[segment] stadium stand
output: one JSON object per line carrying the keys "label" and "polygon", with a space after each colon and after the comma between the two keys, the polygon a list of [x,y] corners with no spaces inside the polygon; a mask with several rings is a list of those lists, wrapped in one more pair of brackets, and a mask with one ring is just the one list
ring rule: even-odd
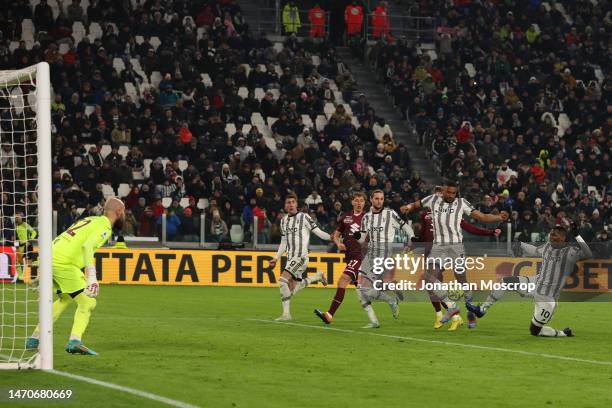
{"label": "stadium stand", "polygon": [[610,134],[610,48],[606,30],[610,25],[610,14],[604,8],[604,2],[588,1],[557,1],[552,5],[538,0],[507,2],[411,2],[407,11],[395,6],[393,12],[439,16],[436,43],[410,42],[401,36],[393,43],[380,42],[372,47],[369,58],[396,105],[414,129],[443,176],[458,181],[464,195],[486,212],[505,209],[511,211],[513,236],[525,241],[538,240],[556,224],[576,223],[586,240],[607,240],[609,235],[612,195],[610,149],[612,145]]}
{"label": "stadium stand", "polygon": [[[149,236],[159,234],[158,220],[164,212],[182,221],[173,240],[205,232],[207,241],[250,241],[253,215],[259,216],[258,242],[278,243],[283,197],[292,190],[315,219],[330,231],[339,212],[349,208],[351,191],[383,188],[394,209],[430,191],[420,178],[411,174],[410,146],[403,146],[360,93],[350,72],[329,43],[290,36],[274,43],[263,34],[252,34],[235,0],[114,2],[106,0],[64,3],[20,0],[1,10],[0,68],[15,69],[44,60],[50,63],[53,89],[54,202],[58,213],[58,233],[77,218],[98,212],[102,198],[119,193],[129,206],[126,234]],[[559,2],[582,19],[569,23],[560,10],[532,0],[527,13],[516,13],[522,2],[515,2],[515,8],[467,3],[439,9],[439,44],[410,48],[400,39],[392,44],[379,44],[370,54],[398,107],[415,126],[445,176],[460,179],[463,191],[485,210],[512,209],[514,231],[545,233],[553,222],[548,219],[575,218],[590,237],[605,237],[604,226],[610,222],[610,140],[608,44],[602,36],[603,15],[596,4],[581,9],[570,2]],[[568,47],[551,54],[548,50],[561,39]],[[430,2],[417,2],[426,16]],[[492,209],[486,209],[484,194],[492,199]],[[472,42],[476,32],[485,39],[476,45]],[[204,229],[199,226],[201,212],[207,215]]]}

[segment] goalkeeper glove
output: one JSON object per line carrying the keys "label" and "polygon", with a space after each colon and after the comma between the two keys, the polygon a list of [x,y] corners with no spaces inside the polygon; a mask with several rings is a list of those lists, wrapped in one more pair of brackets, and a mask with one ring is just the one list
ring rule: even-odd
{"label": "goalkeeper glove", "polygon": [[87,296],[94,298],[98,296],[99,292],[99,285],[97,279],[95,266],[87,266],[85,269],[86,276],[87,286],[84,292]]}

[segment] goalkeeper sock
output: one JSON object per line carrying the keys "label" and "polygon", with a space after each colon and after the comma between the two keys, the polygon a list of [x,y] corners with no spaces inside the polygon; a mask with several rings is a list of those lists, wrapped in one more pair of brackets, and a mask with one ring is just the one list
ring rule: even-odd
{"label": "goalkeeper sock", "polygon": [[289,283],[287,279],[282,276],[279,280],[279,287],[281,298],[281,302],[283,310],[283,315],[290,315],[290,300],[292,295],[291,291],[289,287]]}
{"label": "goalkeeper sock", "polygon": [[96,299],[88,296],[82,292],[73,299],[77,304],[77,309],[75,313],[74,320],[70,336],[70,340],[78,340],[80,341],[88,325],[92,311],[96,308]]}
{"label": "goalkeeper sock", "polygon": [[[63,294],[59,294],[58,299],[53,303],[52,308],[52,317],[54,323],[72,302],[72,298],[68,295]],[[31,337],[38,339],[40,335],[39,332],[39,325],[37,325]]]}

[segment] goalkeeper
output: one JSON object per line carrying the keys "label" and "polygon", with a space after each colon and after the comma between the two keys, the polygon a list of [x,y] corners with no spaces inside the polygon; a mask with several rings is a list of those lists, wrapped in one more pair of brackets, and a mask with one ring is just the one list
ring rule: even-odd
{"label": "goalkeeper", "polygon": [[23,213],[21,212],[15,215],[15,226],[18,243],[17,254],[17,264],[18,280],[24,280],[24,265],[29,259],[33,259],[35,256],[32,245],[30,241],[35,239],[37,236],[36,230],[25,221]]}
{"label": "goalkeeper", "polygon": [[[104,204],[104,215],[88,217],[78,221],[53,241],[53,274],[54,288],[57,292],[58,298],[53,304],[52,312],[54,323],[73,301],[77,304],[73,325],[66,351],[74,354],[97,355],[97,353],[85,346],[82,342],[82,337],[88,325],[91,314],[96,305],[96,300],[99,290],[94,263],[94,251],[107,242],[112,233],[113,226],[118,229],[122,228],[125,206],[119,198],[111,197]],[[39,346],[39,330],[38,326],[26,343],[26,348],[33,349]]]}

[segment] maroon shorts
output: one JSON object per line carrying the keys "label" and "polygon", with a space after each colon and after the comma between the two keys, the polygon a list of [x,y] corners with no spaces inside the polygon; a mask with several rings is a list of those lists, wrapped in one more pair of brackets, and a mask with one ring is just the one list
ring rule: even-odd
{"label": "maroon shorts", "polygon": [[361,259],[353,259],[348,261],[343,273],[344,274],[348,275],[351,279],[352,284],[356,286],[358,281],[358,276],[360,268],[362,261]]}

